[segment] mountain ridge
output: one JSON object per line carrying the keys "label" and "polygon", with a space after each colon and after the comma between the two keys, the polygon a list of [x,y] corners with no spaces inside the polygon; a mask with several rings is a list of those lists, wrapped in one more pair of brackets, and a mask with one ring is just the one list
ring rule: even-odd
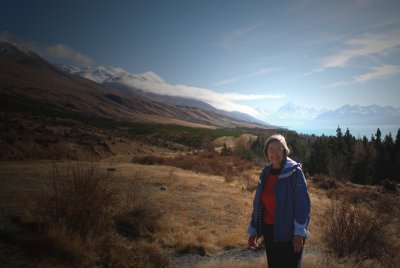
{"label": "mountain ridge", "polygon": [[81,76],[86,78],[118,89],[125,93],[135,96],[144,96],[154,100],[174,105],[193,107],[203,109],[237,119],[264,125],[271,125],[244,113],[236,111],[232,111],[232,112],[219,109],[211,105],[204,101],[198,99],[186,97],[163,94],[164,93],[157,93],[146,90],[150,83],[151,87],[164,86],[172,88],[165,80],[155,73],[151,71],[146,72],[142,74],[136,74],[130,73],[121,68],[107,66],[91,67],[93,68],[83,67],[83,68],[59,64],[57,67],[65,71],[75,75]]}
{"label": "mountain ridge", "polygon": [[364,106],[360,105],[354,105],[346,104],[332,110],[326,109],[316,109],[297,105],[290,101],[275,111],[269,111],[265,112],[264,120],[267,120],[273,124],[289,126],[316,126],[339,125],[400,125],[400,107],[386,106],[382,106],[374,104]]}
{"label": "mountain ridge", "polygon": [[[237,119],[197,108],[169,105],[144,97],[130,96],[112,87],[98,83],[82,77],[65,72],[55,66],[28,49],[21,50],[17,45],[1,40],[0,45],[0,69],[8,71],[0,73],[0,89],[1,101],[6,104],[18,102],[22,105],[28,106],[35,103],[57,107],[75,112],[122,120],[150,123],[186,125],[186,126],[212,128],[235,127],[265,128],[267,126]],[[2,110],[6,107],[12,108],[12,106],[3,105]],[[148,78],[157,79],[153,75]]]}

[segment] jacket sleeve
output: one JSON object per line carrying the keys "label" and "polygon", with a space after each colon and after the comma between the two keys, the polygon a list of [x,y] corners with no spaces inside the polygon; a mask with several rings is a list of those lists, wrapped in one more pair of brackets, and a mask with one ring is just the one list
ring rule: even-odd
{"label": "jacket sleeve", "polygon": [[310,217],[310,199],[305,178],[304,174],[299,167],[296,171],[296,178],[294,192],[295,196],[294,213],[294,235],[299,235],[305,237],[307,236],[307,230],[308,224]]}
{"label": "jacket sleeve", "polygon": [[247,233],[250,235],[257,235],[257,231],[256,224],[254,220],[254,210],[251,217],[251,219],[250,223],[247,229]]}
{"label": "jacket sleeve", "polygon": [[264,175],[266,171],[266,168],[264,168],[260,175],[258,182],[257,188],[255,194],[255,196],[253,200],[253,208],[250,223],[247,229],[247,233],[250,235],[259,235],[257,230],[258,222],[258,218],[260,217],[259,212],[260,214],[260,202],[259,204],[260,197],[262,190],[262,184],[261,179]]}

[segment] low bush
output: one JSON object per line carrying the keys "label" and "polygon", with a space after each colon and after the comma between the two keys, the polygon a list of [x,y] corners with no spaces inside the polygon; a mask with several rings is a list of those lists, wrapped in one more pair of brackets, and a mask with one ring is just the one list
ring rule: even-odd
{"label": "low bush", "polygon": [[[34,215],[30,219],[32,228],[26,229],[29,239],[25,239],[18,234],[14,235],[10,241],[30,252],[35,260],[37,259],[38,266],[77,267],[168,267],[168,261],[163,255],[158,247],[148,244],[143,248],[135,246],[141,243],[142,234],[146,232],[154,232],[159,226],[160,214],[147,203],[139,192],[140,188],[135,185],[128,187],[126,199],[121,198],[121,192],[116,183],[117,179],[112,176],[113,172],[105,170],[101,173],[97,164],[82,166],[78,163],[74,165],[69,165],[62,169],[53,164],[53,172],[42,193],[38,195],[37,206]],[[122,237],[121,234],[128,239],[135,239],[134,243]],[[25,226],[21,220],[20,227]]]}
{"label": "low bush", "polygon": [[335,189],[339,187],[339,183],[338,183],[337,179],[329,177],[324,176],[320,174],[318,174],[312,177],[312,181],[315,187],[318,188],[326,190]]}
{"label": "low bush", "polygon": [[154,156],[150,155],[146,156],[138,157],[134,157],[132,160],[133,163],[136,163],[144,165],[162,165],[165,161],[163,157]]}
{"label": "low bush", "polygon": [[[391,208],[396,206],[387,206],[385,204],[389,205],[387,200],[381,200],[377,202],[352,202],[353,198],[351,192],[344,192],[336,197],[338,199],[331,199],[330,203],[326,208],[322,216],[323,230],[323,239],[328,252],[339,258],[351,256],[361,260],[370,259],[382,260],[385,255],[392,248],[388,233],[389,228],[394,222],[394,212]],[[381,209],[385,206],[389,208],[385,210]]]}
{"label": "low bush", "polygon": [[113,223],[112,219],[118,200],[117,198],[118,194],[114,179],[109,172],[100,172],[98,166],[93,163],[88,167],[83,167],[78,163],[75,165],[68,165],[67,169],[64,174],[60,173],[59,168],[53,163],[53,171],[51,180],[47,184],[47,189],[44,193],[43,200],[41,207],[42,219],[49,225],[55,225],[64,226],[70,231],[79,233],[82,236],[92,235],[96,236],[110,231],[113,227]]}
{"label": "low bush", "polygon": [[381,188],[383,192],[386,192],[395,194],[399,193],[399,190],[396,181],[387,179],[386,179],[381,182],[382,187]]}

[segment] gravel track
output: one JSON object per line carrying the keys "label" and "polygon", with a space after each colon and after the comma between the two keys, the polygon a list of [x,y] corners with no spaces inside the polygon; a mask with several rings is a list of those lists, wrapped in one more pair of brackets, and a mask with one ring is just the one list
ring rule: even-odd
{"label": "gravel track", "polygon": [[[170,255],[170,263],[177,268],[188,268],[186,267],[194,268],[205,262],[213,261],[236,260],[239,262],[243,262],[265,256],[265,251],[263,247],[261,247],[256,251],[245,248],[237,248],[223,251],[218,253],[214,255],[210,255],[202,256],[197,254],[193,254],[187,253],[183,254],[175,253]],[[318,254],[323,250],[319,247],[305,247],[303,254]]]}
{"label": "gravel track", "polygon": [[258,258],[261,256],[265,256],[265,251],[261,248],[255,251],[247,248],[236,248],[234,249],[226,250],[221,252],[214,255],[210,255],[202,256],[201,255],[186,253],[188,254],[172,254],[170,257],[170,262],[177,268],[185,268],[189,267],[193,268],[204,262],[208,262],[212,260],[220,261],[225,260],[230,260],[247,261],[251,259]]}

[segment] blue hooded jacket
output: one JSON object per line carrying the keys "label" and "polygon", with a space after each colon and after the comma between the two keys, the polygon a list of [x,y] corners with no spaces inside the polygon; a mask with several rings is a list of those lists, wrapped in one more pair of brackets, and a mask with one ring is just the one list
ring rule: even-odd
{"label": "blue hooded jacket", "polygon": [[[274,187],[275,199],[274,224],[274,242],[292,241],[295,234],[306,237],[308,232],[307,230],[310,217],[310,199],[305,178],[300,164],[287,157],[284,165]],[[271,169],[271,164],[267,164],[262,171],[258,183],[253,204],[253,210],[251,220],[247,232],[251,235],[257,235],[257,237],[262,236],[262,230],[263,212],[264,208],[261,200],[261,196],[267,176]]]}

